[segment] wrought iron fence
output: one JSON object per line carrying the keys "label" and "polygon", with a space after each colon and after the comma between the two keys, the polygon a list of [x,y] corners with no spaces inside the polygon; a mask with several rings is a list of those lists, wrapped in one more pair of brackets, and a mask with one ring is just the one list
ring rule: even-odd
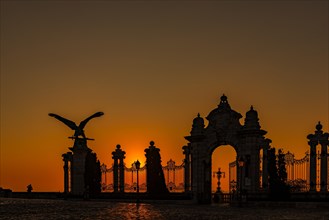
{"label": "wrought iron fence", "polygon": [[[183,192],[184,190],[184,182],[183,178],[184,166],[184,160],[182,164],[177,166],[173,160],[171,158],[167,163],[167,165],[162,167],[163,170],[165,174],[166,183],[167,187],[170,192]],[[176,186],[177,179],[179,180],[179,184],[177,185]],[[179,175],[176,174],[181,174]]]}
{"label": "wrought iron fence", "polygon": [[[287,175],[287,184],[291,186],[291,190],[294,192],[302,192],[309,191],[310,187],[310,156],[309,151],[305,152],[305,156],[300,159],[296,159],[294,154],[288,151],[285,155],[285,159]],[[229,163],[229,191],[232,192],[236,189],[236,171],[237,165],[236,161],[232,161],[234,162]],[[321,154],[319,150],[317,151],[316,160],[316,190],[320,191],[321,186],[320,181],[320,168]],[[262,184],[262,161],[260,158],[260,181]],[[327,163],[329,166],[329,156],[327,159]],[[329,183],[329,169],[327,177]],[[327,186],[328,192],[329,190],[329,186]]]}
{"label": "wrought iron fence", "polygon": [[[125,184],[124,188],[125,192],[136,192],[137,190],[137,170],[133,163],[129,168],[125,166],[124,165],[125,175]],[[146,192],[147,188],[146,187],[146,167],[145,165],[138,170],[139,180],[139,191],[142,192]]]}
{"label": "wrought iron fence", "polygon": [[288,151],[285,155],[285,159],[287,175],[287,184],[290,185],[292,191],[295,192],[304,192],[309,190],[309,175],[310,167],[309,161],[310,161],[309,157],[309,153],[308,151],[306,152],[304,157],[300,159],[295,159],[295,158],[294,154],[293,154]]}
{"label": "wrought iron fence", "polygon": [[[167,187],[170,192],[184,192],[184,162],[180,165],[177,166],[175,162],[171,158],[167,163],[167,165],[162,167],[165,174],[165,179]],[[137,172],[136,168],[133,163],[131,167],[127,167],[125,163],[124,168],[124,192],[137,192]],[[109,168],[104,164],[101,165],[102,179],[102,192],[114,192],[113,179],[113,165]],[[147,192],[146,175],[146,167],[145,165],[138,170],[139,180],[139,192]]]}

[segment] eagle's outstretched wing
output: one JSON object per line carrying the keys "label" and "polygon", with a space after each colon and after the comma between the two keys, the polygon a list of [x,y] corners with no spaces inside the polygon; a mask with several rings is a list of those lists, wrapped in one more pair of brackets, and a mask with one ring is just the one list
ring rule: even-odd
{"label": "eagle's outstretched wing", "polygon": [[58,115],[51,113],[48,114],[48,115],[57,119],[62,122],[73,130],[76,130],[78,128],[76,124],[74,122],[64,118]]}
{"label": "eagle's outstretched wing", "polygon": [[81,129],[83,129],[90,119],[91,120],[93,118],[102,116],[103,115],[105,114],[102,112],[98,112],[94,114],[84,120],[80,122],[79,127]]}

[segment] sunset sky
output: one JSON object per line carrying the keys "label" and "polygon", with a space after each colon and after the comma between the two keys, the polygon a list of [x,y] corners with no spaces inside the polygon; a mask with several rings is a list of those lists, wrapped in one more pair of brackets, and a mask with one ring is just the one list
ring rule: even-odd
{"label": "sunset sky", "polygon": [[[134,160],[145,161],[144,150],[152,139],[161,150],[163,165],[171,158],[179,165],[183,161],[182,146],[187,143],[184,137],[189,135],[193,119],[200,113],[203,118],[219,104],[221,95],[225,93],[232,108],[244,116],[252,104],[258,112],[262,129],[268,131],[266,137],[272,139],[272,146],[294,152],[297,158],[301,158],[308,149],[306,136],[314,131],[318,120],[323,124],[323,130],[328,131],[328,104],[329,100],[328,83],[328,1],[120,1],[1,1],[1,142],[0,187],[9,188],[15,191],[25,191],[28,184],[32,184],[35,191],[63,191],[63,162],[61,156],[73,143],[68,137],[74,132],[47,114],[53,112],[78,123],[96,111],[103,111],[106,115],[92,120],[85,128],[86,135],[96,140],[88,142],[102,163],[112,165],[111,153],[119,143],[126,152],[126,162],[129,166]],[[217,170],[219,160],[226,164],[234,159],[234,150],[216,150],[213,168]]]}

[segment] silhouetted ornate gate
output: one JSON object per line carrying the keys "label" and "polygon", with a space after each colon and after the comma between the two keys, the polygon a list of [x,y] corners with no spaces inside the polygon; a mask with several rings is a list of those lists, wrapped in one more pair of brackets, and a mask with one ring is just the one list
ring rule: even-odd
{"label": "silhouetted ornate gate", "polygon": [[[211,203],[211,182],[212,154],[215,149],[222,145],[230,145],[235,149],[239,163],[237,175],[237,188],[240,193],[247,191],[250,193],[256,193],[260,191],[260,150],[263,149],[263,168],[267,167],[267,157],[266,153],[270,146],[271,141],[263,136],[268,132],[261,129],[259,122],[257,110],[256,112],[252,106],[246,114],[244,126],[240,124],[241,114],[231,109],[226,96],[223,95],[217,108],[210,112],[206,118],[209,122],[206,128],[203,119],[199,115],[193,120],[192,129],[189,136],[185,137],[189,142],[187,146],[185,146],[190,149],[183,149],[190,154],[188,163],[191,164],[191,182],[193,198],[197,203]],[[268,178],[267,169],[262,172],[264,185],[266,188]]]}

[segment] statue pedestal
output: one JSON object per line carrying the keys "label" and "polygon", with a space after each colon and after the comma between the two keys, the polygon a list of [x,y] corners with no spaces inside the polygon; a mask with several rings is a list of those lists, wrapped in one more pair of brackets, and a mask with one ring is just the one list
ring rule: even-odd
{"label": "statue pedestal", "polygon": [[92,151],[87,146],[86,139],[79,138],[75,138],[74,146],[69,149],[73,152],[72,158],[71,169],[71,191],[72,195],[82,195],[84,194],[86,189],[85,184],[85,176],[86,162],[86,158],[87,154]]}

